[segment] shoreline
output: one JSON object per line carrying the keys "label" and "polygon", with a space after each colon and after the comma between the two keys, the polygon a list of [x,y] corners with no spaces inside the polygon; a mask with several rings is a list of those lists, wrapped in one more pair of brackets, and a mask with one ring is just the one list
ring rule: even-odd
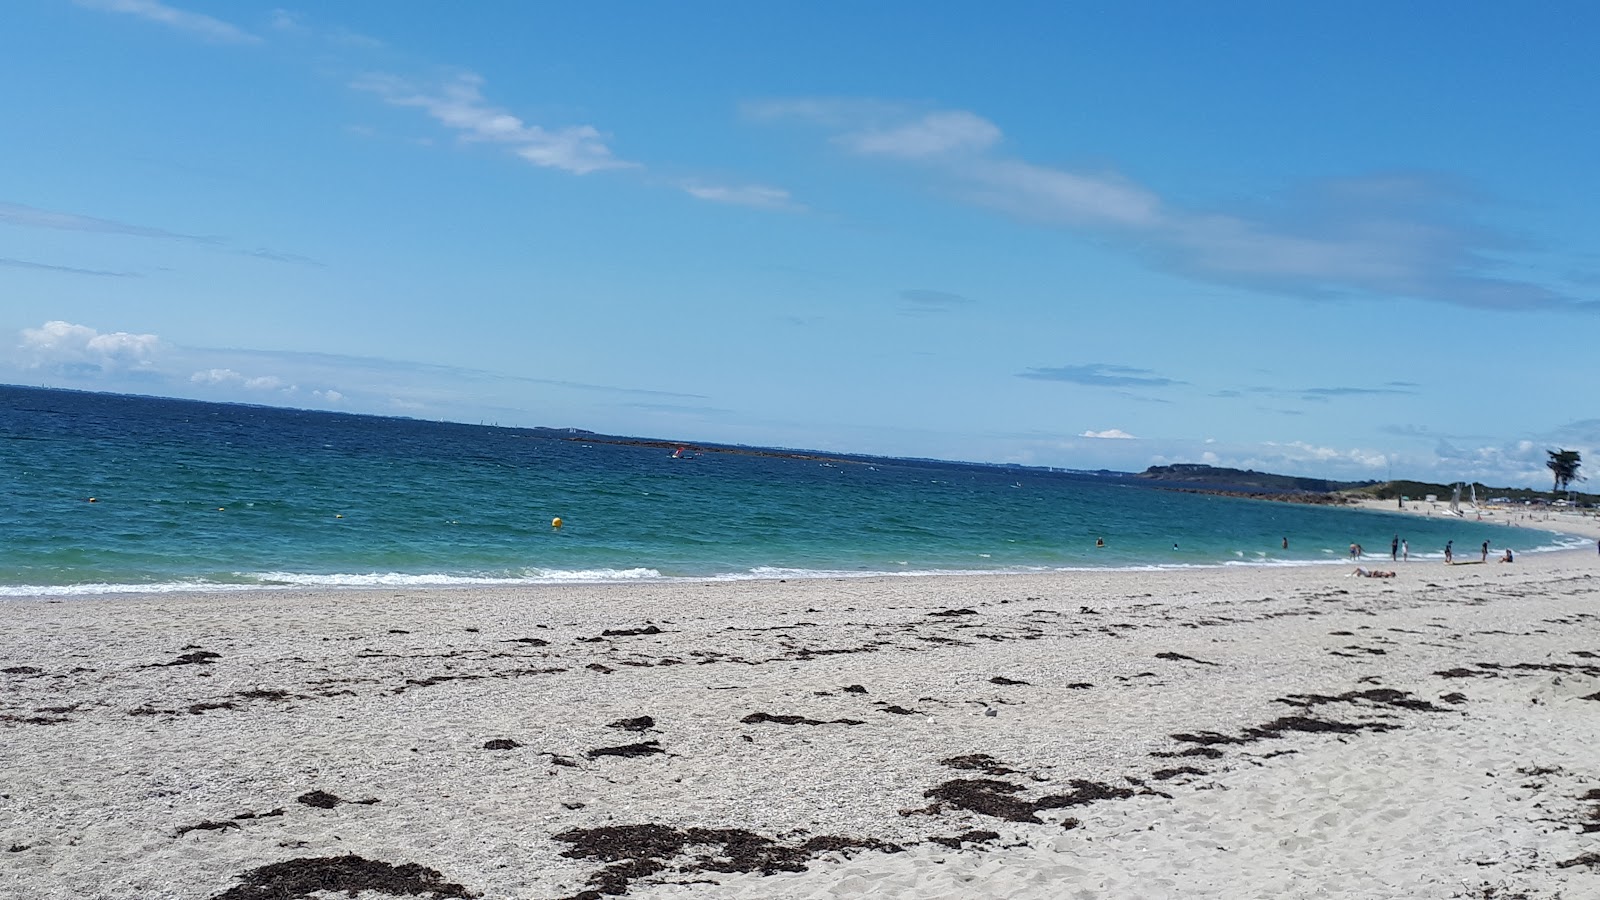
{"label": "shoreline", "polygon": [[[588,587],[611,585],[640,587],[833,580],[1066,577],[1114,573],[1203,572],[1234,569],[1308,569],[1384,563],[1381,552],[1365,552],[1359,559],[1342,556],[1272,560],[1228,560],[1217,562],[1152,562],[1115,565],[997,570],[836,571],[826,570],[784,570],[772,574],[730,573],[701,576],[648,576],[582,579],[471,580],[463,576],[446,576],[439,582],[420,581],[421,576],[396,574],[393,581],[385,581],[386,576],[338,576],[378,578],[367,583],[310,584],[214,584],[179,582],[155,585],[111,584],[48,586],[29,585],[0,588],[0,604],[46,601],[91,601],[118,597],[221,596],[258,593],[273,595],[303,592],[325,592],[331,595],[394,591],[514,591],[537,588]],[[1571,513],[1548,513],[1537,517],[1524,515],[1515,521],[1496,519],[1506,511],[1494,509],[1484,521],[1600,541],[1600,517]],[[1361,501],[1347,505],[1351,511],[1435,515],[1416,504],[1399,511],[1384,501]],[[1547,546],[1519,551],[1518,561],[1553,554],[1584,554],[1588,544],[1576,547]],[[1411,564],[1434,563],[1436,548],[1416,548]],[[1464,546],[1462,555],[1469,555],[1470,546]]]}
{"label": "shoreline", "polygon": [[621,886],[629,897],[1060,896],[1129,897],[1339,896],[1488,897],[1484,886],[1543,899],[1600,887],[1594,863],[1600,836],[1582,831],[1600,775],[1591,758],[1600,718],[1600,560],[1580,549],[1522,556],[1511,566],[1411,562],[1395,579],[1367,580],[1324,565],[1041,574],[554,585],[513,588],[302,590],[85,597],[0,604],[0,764],[10,774],[0,815],[0,893],[24,898],[222,898],[252,872],[267,879],[353,853],[371,865],[341,878],[386,878],[414,863],[469,894],[544,900]]}

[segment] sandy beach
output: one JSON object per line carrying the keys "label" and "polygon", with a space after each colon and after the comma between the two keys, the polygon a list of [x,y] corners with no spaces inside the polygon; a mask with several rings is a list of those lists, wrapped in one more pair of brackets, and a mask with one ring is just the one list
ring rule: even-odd
{"label": "sandy beach", "polygon": [[[0,896],[11,898],[291,898],[323,895],[518,898],[1235,897],[1600,898],[1600,558],[1593,548],[1464,566],[1411,561],[1389,578],[1354,578],[1348,566],[452,590],[182,594],[0,602]],[[1547,525],[1597,537],[1594,518]]]}

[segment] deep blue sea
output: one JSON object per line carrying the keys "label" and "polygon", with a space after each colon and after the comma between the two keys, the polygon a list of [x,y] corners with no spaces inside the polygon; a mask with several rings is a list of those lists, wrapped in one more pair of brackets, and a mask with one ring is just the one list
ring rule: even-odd
{"label": "deep blue sea", "polygon": [[0,597],[279,586],[444,585],[1030,571],[1091,568],[1346,563],[1352,541],[1386,560],[1392,535],[1408,539],[1413,557],[1439,557],[1447,539],[1468,550],[1487,540],[1523,553],[1563,543],[1548,533],[1482,523],[1190,494],[1150,488],[1133,478],[915,460],[700,447],[675,459],[673,449],[560,430],[521,429],[0,385]]}

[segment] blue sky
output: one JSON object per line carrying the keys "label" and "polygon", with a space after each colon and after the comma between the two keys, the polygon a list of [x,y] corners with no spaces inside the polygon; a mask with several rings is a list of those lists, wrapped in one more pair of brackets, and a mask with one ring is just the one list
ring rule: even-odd
{"label": "blue sky", "polygon": [[1546,486],[1545,450],[1565,446],[1600,464],[1594,336],[1600,329],[1600,230],[1596,219],[1600,13],[1588,4],[1276,4],[632,3],[314,4],[17,0],[0,36],[0,381],[708,441],[1083,468],[1198,462],[1343,478],[1411,477]]}

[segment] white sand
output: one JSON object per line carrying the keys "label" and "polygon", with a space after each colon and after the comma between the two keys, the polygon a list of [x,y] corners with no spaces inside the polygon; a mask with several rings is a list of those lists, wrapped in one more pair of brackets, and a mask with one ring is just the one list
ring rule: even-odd
{"label": "white sand", "polygon": [[[1586,833],[1599,783],[1600,558],[1592,551],[1520,556],[1514,565],[1405,564],[1394,579],[1353,578],[1341,567],[545,588],[501,591],[298,592],[0,603],[0,669],[34,668],[0,676],[0,891],[0,898],[213,898],[239,884],[237,876],[269,863],[352,853],[389,864],[418,863],[486,898],[556,898],[577,894],[607,862],[564,858],[555,834],[574,828],[640,824],[745,830],[795,846],[814,834],[892,841],[906,851],[826,853],[797,874],[683,873],[692,853],[633,883],[627,896],[645,898],[857,897],[1600,897],[1598,866],[1562,863],[1600,852],[1600,830]],[[990,778],[1017,785],[1020,800],[1072,793],[1074,779],[1148,792],[1036,813],[1040,824],[1003,821],[924,796],[950,780]],[[1234,738],[1288,715],[1393,729],[1346,734],[1282,731],[1282,737],[1216,746],[1222,757],[1152,757],[1198,747],[1171,735],[1208,732]],[[1302,709],[1279,701],[1296,694],[1328,697],[1391,688],[1442,710],[1417,711],[1354,695]],[[993,776],[940,764],[943,759],[984,753],[1016,772]],[[589,750],[655,740],[664,754],[587,758]],[[927,841],[977,829],[1000,837],[956,851]],[[313,790],[378,804],[313,808],[295,799]],[[752,713],[804,716],[827,724],[742,723]],[[637,734],[607,724],[648,714],[656,727]],[[204,664],[156,666],[202,650],[220,655]],[[649,626],[663,633],[599,638],[603,630]],[[1158,780],[1156,772],[1186,766],[1202,771]],[[485,741],[504,738],[521,747],[487,751]],[[239,827],[177,832],[208,821]]]}

